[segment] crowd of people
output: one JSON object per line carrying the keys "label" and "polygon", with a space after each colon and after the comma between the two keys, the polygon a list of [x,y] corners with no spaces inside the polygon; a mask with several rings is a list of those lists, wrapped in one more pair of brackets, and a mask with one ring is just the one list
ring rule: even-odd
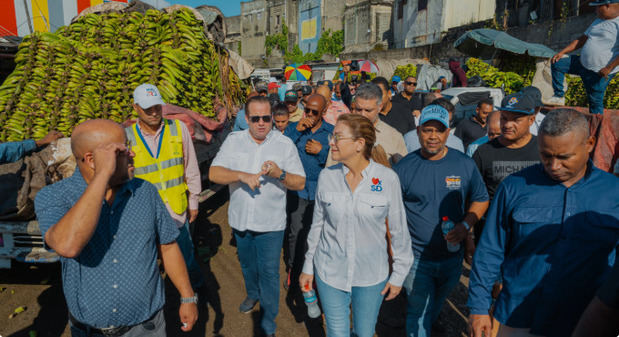
{"label": "crowd of people", "polygon": [[[400,296],[407,304],[397,311],[407,336],[431,336],[444,303],[461,279],[464,261],[471,266],[468,288],[469,332],[471,337],[586,336],[616,336],[619,330],[619,264],[615,263],[619,240],[619,179],[595,167],[589,158],[596,142],[584,114],[565,108],[542,113],[541,91],[533,86],[507,96],[500,102],[480,98],[474,113],[455,124],[455,106],[439,92],[450,85],[466,85],[466,76],[455,59],[449,66],[455,75],[453,84],[439,78],[439,89],[424,93],[416,90],[416,77],[349,81],[346,67],[341,80],[304,84],[255,83],[209,170],[209,180],[229,187],[228,222],[232,229],[245,286],[246,297],[239,305],[239,312],[250,313],[259,303],[261,332],[275,337],[281,287],[290,293],[317,292],[329,337],[349,336],[374,337],[376,324],[384,319],[381,308]],[[190,331],[198,318],[198,304],[204,303],[205,279],[194,256],[194,246],[187,226],[197,219],[201,181],[194,147],[186,124],[162,117],[164,102],[156,86],[143,83],[133,93],[137,122],[125,128],[109,120],[85,121],[74,129],[70,145],[78,167],[72,177],[43,188],[35,198],[36,213],[46,247],[61,256],[63,287],[73,336],[165,336],[164,287],[157,261],[160,257],[165,273],[180,294],[179,316],[182,331]],[[562,94],[562,72],[578,72],[584,78],[592,112],[600,113],[599,98],[617,68],[616,52],[592,55],[612,27],[616,36],[619,1],[594,1],[600,17],[582,37],[553,58],[553,84],[557,100]],[[2,144],[0,162],[9,162],[62,136],[54,131],[41,140]],[[281,282],[279,272],[282,250],[288,277]],[[562,58],[563,54],[583,46],[582,57]]]}

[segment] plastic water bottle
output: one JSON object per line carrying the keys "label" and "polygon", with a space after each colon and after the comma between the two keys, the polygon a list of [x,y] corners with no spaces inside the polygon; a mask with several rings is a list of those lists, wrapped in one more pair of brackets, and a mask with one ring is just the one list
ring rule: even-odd
{"label": "plastic water bottle", "polygon": [[308,312],[308,316],[311,318],[316,318],[320,316],[321,315],[321,311],[318,305],[316,294],[314,290],[312,289],[311,289],[307,291],[303,291],[303,295],[306,306],[307,304]]}
{"label": "plastic water bottle", "polygon": [[[447,235],[455,226],[454,222],[450,220],[446,215],[442,219],[441,228],[444,235]],[[460,244],[458,243],[454,244],[449,242],[447,242],[447,247],[448,251],[454,253],[454,252],[458,252],[460,248]]]}

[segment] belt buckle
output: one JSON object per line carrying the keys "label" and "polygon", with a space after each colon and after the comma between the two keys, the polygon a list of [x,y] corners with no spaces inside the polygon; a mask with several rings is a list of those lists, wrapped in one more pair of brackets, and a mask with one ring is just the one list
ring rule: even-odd
{"label": "belt buckle", "polygon": [[123,334],[130,329],[127,328],[129,327],[115,327],[103,328],[99,329],[104,336],[113,337],[119,336]]}

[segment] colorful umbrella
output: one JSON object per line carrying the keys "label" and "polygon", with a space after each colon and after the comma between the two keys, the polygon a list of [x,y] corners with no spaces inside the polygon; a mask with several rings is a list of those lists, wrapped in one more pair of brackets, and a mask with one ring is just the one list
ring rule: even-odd
{"label": "colorful umbrella", "polygon": [[371,61],[369,60],[360,60],[359,62],[358,60],[359,67],[359,71],[363,71],[367,73],[378,73],[379,69],[378,66]]}
{"label": "colorful umbrella", "polygon": [[285,69],[284,75],[287,80],[298,81],[306,81],[310,79],[311,75],[311,68],[307,65],[299,65],[295,63],[295,64],[288,65]]}

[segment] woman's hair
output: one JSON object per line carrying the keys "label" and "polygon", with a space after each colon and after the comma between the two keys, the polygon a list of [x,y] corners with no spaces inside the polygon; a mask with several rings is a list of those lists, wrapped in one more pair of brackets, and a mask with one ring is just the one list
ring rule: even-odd
{"label": "woman's hair", "polygon": [[387,156],[382,146],[378,145],[375,146],[376,140],[376,134],[375,129],[371,121],[367,118],[361,115],[355,114],[343,114],[338,117],[337,121],[343,123],[348,126],[351,132],[351,136],[356,139],[365,139],[365,147],[363,151],[363,155],[367,160],[371,159],[380,164],[390,167]]}
{"label": "woman's hair", "polygon": [[273,117],[278,116],[287,116],[289,115],[289,111],[287,107],[284,103],[277,103],[273,108]]}

